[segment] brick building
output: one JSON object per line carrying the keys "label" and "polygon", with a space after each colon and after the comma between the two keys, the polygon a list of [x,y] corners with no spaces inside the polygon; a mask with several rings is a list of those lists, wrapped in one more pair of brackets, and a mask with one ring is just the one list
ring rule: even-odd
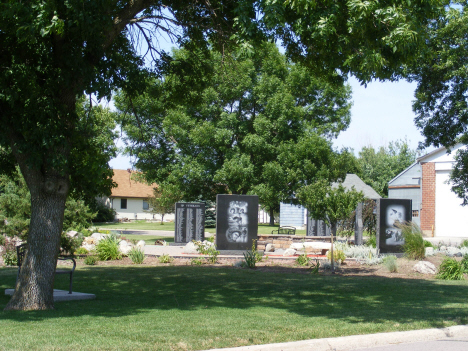
{"label": "brick building", "polygon": [[[403,181],[394,182],[400,175],[393,179],[389,184],[389,197],[394,198],[411,198],[413,201],[413,220],[415,215],[419,216],[420,226],[426,236],[446,237],[468,237],[468,207],[461,206],[462,200],[455,195],[451,190],[451,185],[448,181],[455,162],[453,157],[458,149],[466,147],[462,144],[457,144],[451,149],[451,153],[447,153],[447,149],[443,147],[437,149],[417,159],[416,164],[411,165],[408,169],[402,172],[402,174],[411,174],[416,170],[420,170],[420,177],[416,175]],[[392,193],[392,189],[400,191]],[[412,194],[408,193],[411,187]],[[415,198],[420,200],[415,203]]]}

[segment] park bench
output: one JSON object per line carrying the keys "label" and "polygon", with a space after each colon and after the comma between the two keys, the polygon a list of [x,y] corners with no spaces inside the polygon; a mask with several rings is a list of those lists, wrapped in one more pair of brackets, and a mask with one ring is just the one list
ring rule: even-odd
{"label": "park bench", "polygon": [[280,234],[291,235],[295,235],[296,229],[295,227],[287,226],[283,226],[281,227],[278,228],[280,229],[274,230],[270,233],[272,234]]}
{"label": "park bench", "polygon": [[[70,294],[72,294],[72,290],[73,274],[76,267],[76,262],[74,258],[73,257],[63,256],[59,256],[58,259],[63,261],[65,260],[69,260],[73,261],[73,267],[70,269],[56,269],[55,274],[67,274],[70,276],[69,293]],[[27,244],[22,244],[16,247],[17,253],[17,261],[18,267],[17,280],[18,280],[21,268],[27,249]]]}

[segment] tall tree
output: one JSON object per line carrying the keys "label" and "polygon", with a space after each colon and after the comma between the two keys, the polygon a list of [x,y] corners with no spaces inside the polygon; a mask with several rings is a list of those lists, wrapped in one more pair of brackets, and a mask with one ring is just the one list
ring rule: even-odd
{"label": "tall tree", "polygon": [[360,175],[363,181],[384,197],[388,196],[388,182],[412,164],[416,159],[417,154],[416,150],[411,150],[406,140],[399,140],[389,143],[387,147],[379,147],[378,150],[371,146],[363,147],[359,153],[358,163],[360,167]]}
{"label": "tall tree", "polygon": [[[108,173],[91,166],[79,157],[88,144],[77,126],[76,102],[84,92],[108,97],[115,88],[138,91],[145,76],[143,68],[144,60],[136,51],[146,40],[149,54],[162,63],[168,56],[162,55],[157,46],[161,31],[172,35],[183,45],[189,37],[200,47],[206,47],[209,40],[214,48],[223,49],[229,40],[242,44],[243,38],[277,38],[285,43],[288,56],[302,60],[323,75],[334,76],[338,70],[343,79],[352,73],[365,82],[374,77],[394,79],[400,72],[401,64],[414,58],[425,34],[425,24],[438,13],[443,2],[437,0],[421,1],[394,0],[387,2],[362,2],[358,0],[344,2],[224,0],[199,1],[189,0],[137,0],[127,1],[103,0],[65,1],[37,0],[25,1],[5,0],[0,3],[0,120],[0,145],[9,155],[0,157],[0,161],[16,159],[31,193],[31,221],[28,250],[16,290],[6,309],[53,309],[53,281],[66,196],[71,188],[79,185],[81,180],[110,178]],[[74,171],[89,169],[84,179]],[[72,164],[72,152],[77,155]]]}
{"label": "tall tree", "polygon": [[350,120],[350,87],[339,84],[331,84],[312,76],[301,64],[290,64],[273,43],[265,43],[255,49],[250,57],[240,57],[238,52],[228,56],[212,52],[210,59],[205,61],[199,72],[194,68],[191,75],[187,72],[180,72],[178,68],[182,59],[193,67],[197,67],[198,59],[184,50],[175,51],[172,67],[168,67],[168,73],[144,94],[136,99],[122,95],[117,98],[116,106],[122,111],[122,124],[127,136],[130,152],[139,156],[136,166],[147,174],[149,181],[159,183],[164,182],[180,188],[187,200],[202,198],[212,201],[217,193],[258,194],[261,205],[270,211],[270,218],[273,219],[273,212],[279,210],[279,203],[291,196],[298,187],[318,177],[323,177],[330,181],[345,176],[347,169],[343,166],[346,161],[347,153],[340,155],[333,152],[329,141],[322,136],[334,136],[347,127]]}
{"label": "tall tree", "polygon": [[[427,47],[421,56],[420,62],[414,66],[411,77],[418,83],[415,95],[416,99],[413,105],[413,109],[417,115],[415,121],[425,137],[425,146],[445,146],[448,150],[458,142],[468,145],[468,70],[468,39],[466,35],[468,28],[468,15],[466,2],[454,2],[458,6],[447,8],[446,14],[428,26],[429,39],[427,41]],[[464,205],[468,204],[468,152],[465,148],[459,150],[455,156],[456,163],[451,175],[452,189],[458,196],[464,200]]]}

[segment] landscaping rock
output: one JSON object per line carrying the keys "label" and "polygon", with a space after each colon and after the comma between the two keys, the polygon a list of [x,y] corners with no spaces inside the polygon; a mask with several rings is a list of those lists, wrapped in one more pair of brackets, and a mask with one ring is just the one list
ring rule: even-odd
{"label": "landscaping rock", "polygon": [[89,251],[89,252],[95,250],[95,245],[91,243],[82,242],[84,243],[80,246],[82,247]]}
{"label": "landscaping rock", "polygon": [[95,245],[97,242],[95,238],[91,237],[85,237],[83,241],[83,244],[91,245]]}
{"label": "landscaping rock", "polygon": [[440,246],[439,250],[442,251],[447,250],[447,246],[443,245],[441,246]]}
{"label": "landscaping rock", "polygon": [[188,242],[190,243],[187,243],[182,252],[186,254],[198,254],[197,247],[193,242]]}
{"label": "landscaping rock", "polygon": [[267,244],[264,252],[275,252],[275,245],[271,244]]}
{"label": "landscaping rock", "polygon": [[111,234],[94,233],[90,236],[95,239],[95,242],[94,243],[96,244],[101,240],[105,238]]}
{"label": "landscaping rock", "polygon": [[296,250],[289,248],[290,249],[286,249],[283,254],[283,256],[294,256],[296,254]]}
{"label": "landscaping rock", "polygon": [[432,247],[426,247],[425,250],[425,256],[430,256],[434,255],[434,248]]}
{"label": "landscaping rock", "polygon": [[448,256],[455,257],[462,257],[462,254],[459,248],[453,247],[447,247],[446,251]]}
{"label": "landscaping rock", "polygon": [[420,261],[413,267],[413,271],[423,274],[436,274],[437,270],[435,265],[430,262],[426,261]]}
{"label": "landscaping rock", "polygon": [[71,230],[73,231],[69,231],[65,234],[68,236],[72,238],[76,237],[79,233],[77,231]]}
{"label": "landscaping rock", "polygon": [[120,252],[124,255],[128,255],[128,254],[130,251],[134,246],[133,244],[126,241],[127,240],[121,240],[119,244],[119,248]]}
{"label": "landscaping rock", "polygon": [[273,252],[275,256],[279,256],[284,254],[285,250],[280,248],[281,249],[275,249],[275,251]]}

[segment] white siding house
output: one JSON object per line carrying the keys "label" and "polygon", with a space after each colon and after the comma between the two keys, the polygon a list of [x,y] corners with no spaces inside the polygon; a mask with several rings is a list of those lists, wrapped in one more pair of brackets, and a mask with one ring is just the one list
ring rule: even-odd
{"label": "white siding house", "polygon": [[[150,220],[155,219],[160,220],[161,216],[158,214],[154,214],[149,211],[149,207],[147,202],[147,198],[153,196],[153,189],[158,185],[154,184],[149,185],[135,180],[134,178],[135,172],[128,170],[118,170],[114,169],[113,181],[117,184],[117,187],[113,188],[111,196],[103,201],[117,212],[115,217],[117,220],[122,219],[134,220],[143,219]],[[164,216],[164,221],[174,220],[174,214],[168,214]]]}

